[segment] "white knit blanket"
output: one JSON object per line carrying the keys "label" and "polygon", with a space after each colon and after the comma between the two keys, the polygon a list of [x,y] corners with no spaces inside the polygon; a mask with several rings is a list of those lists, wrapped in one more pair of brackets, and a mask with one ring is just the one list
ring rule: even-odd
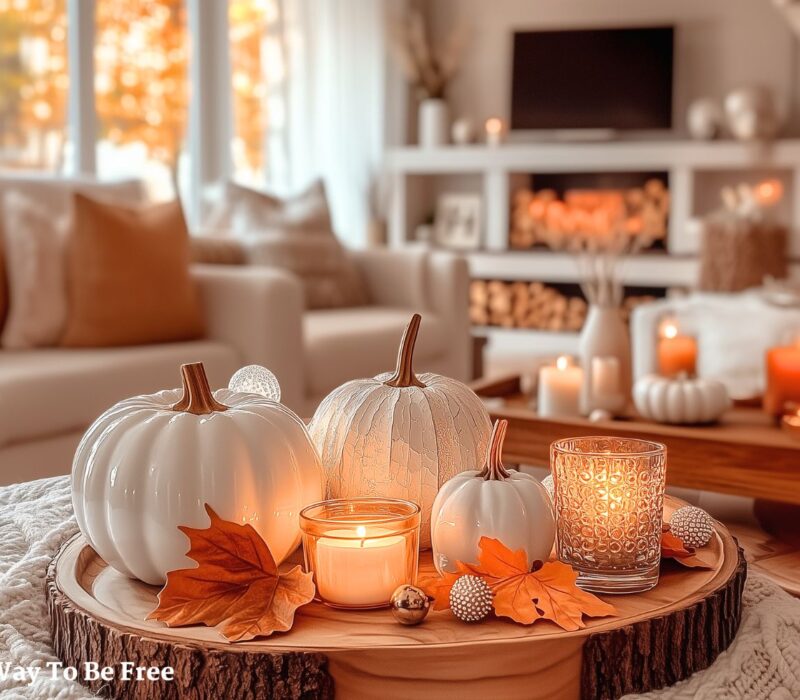
{"label": "white knit blanket", "polygon": [[[56,661],[50,646],[47,612],[43,593],[47,566],[61,544],[76,532],[67,477],[59,477],[0,488],[0,671],[6,661],[15,666],[46,668],[47,661]],[[745,592],[745,608],[739,633],[731,646],[710,668],[671,688],[643,695],[627,696],[627,700],[651,698],[661,700],[790,700],[800,697],[800,603],[764,578],[750,574]],[[75,682],[53,680],[43,671],[33,684],[8,678],[0,681],[0,697],[5,698],[29,698],[68,699],[93,697],[91,693]]]}

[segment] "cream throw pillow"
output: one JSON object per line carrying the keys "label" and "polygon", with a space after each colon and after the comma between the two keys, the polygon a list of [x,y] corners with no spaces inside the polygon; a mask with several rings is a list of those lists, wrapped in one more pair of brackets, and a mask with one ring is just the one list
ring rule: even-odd
{"label": "cream throw pillow", "polygon": [[357,268],[334,234],[323,182],[319,181],[298,195],[283,199],[232,183],[226,185],[224,199],[205,227],[219,233],[227,231],[244,239],[247,251],[247,261],[251,264],[280,268],[296,275],[303,283],[307,309],[334,308],[363,305],[368,302],[365,285]]}
{"label": "cream throw pillow", "polygon": [[66,324],[67,314],[66,277],[64,254],[70,218],[65,216],[55,220],[36,202],[15,191],[10,191],[4,196],[2,230],[10,304],[0,343],[6,349],[23,349],[56,345]]}
{"label": "cream throw pillow", "polygon": [[267,229],[325,230],[332,231],[332,224],[323,182],[318,180],[302,192],[292,197],[282,198],[231,182],[225,184],[223,195],[219,203],[210,214],[204,228],[217,233],[243,235]]}

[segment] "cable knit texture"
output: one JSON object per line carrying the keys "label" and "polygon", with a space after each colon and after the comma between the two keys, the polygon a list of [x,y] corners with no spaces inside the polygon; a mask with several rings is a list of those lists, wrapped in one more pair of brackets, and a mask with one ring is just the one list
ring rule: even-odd
{"label": "cable knit texture", "polygon": [[[0,633],[0,661],[14,665],[44,667],[47,662],[56,660],[51,649],[44,590],[47,565],[62,543],[78,530],[72,512],[68,476],[0,487]],[[800,697],[800,603],[764,578],[750,573],[745,590],[745,609],[739,633],[728,651],[721,655],[712,667],[668,689],[645,694],[627,696],[627,700],[789,700]],[[17,698],[50,698],[60,700],[92,697],[91,693],[75,682],[51,680],[43,671],[33,686],[11,680],[0,681],[0,696]]]}

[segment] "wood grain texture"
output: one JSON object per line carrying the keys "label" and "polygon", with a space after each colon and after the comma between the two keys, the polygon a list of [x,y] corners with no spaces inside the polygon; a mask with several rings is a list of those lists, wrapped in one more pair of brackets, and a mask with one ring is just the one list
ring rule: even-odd
{"label": "wood grain texture", "polygon": [[[319,698],[323,700],[333,699],[333,681],[327,670],[327,658],[321,653],[290,652],[286,653],[252,652],[231,654],[225,650],[194,643],[187,639],[185,643],[148,638],[125,626],[108,625],[79,607],[58,587],[55,575],[60,556],[56,556],[48,570],[46,593],[53,647],[56,654],[65,664],[81,668],[85,662],[94,661],[116,668],[115,680],[86,682],[89,688],[100,695],[125,700],[169,700],[173,698],[192,698],[216,700],[221,697],[286,699]],[[174,681],[135,682],[122,680],[118,670],[122,661],[132,662],[137,666],[173,667]],[[96,566],[98,558],[92,549],[87,546],[80,551],[78,564],[82,568]]]}
{"label": "wood grain texture", "polygon": [[800,442],[779,429],[771,418],[757,408],[736,407],[727,412],[718,424],[705,426],[671,426],[645,421],[635,416],[613,421],[591,422],[582,418],[542,418],[528,405],[528,398],[521,394],[519,377],[505,377],[494,380],[476,382],[472,386],[478,395],[485,399],[492,419],[505,418],[510,422],[504,452],[505,461],[546,466],[549,462],[550,443],[558,439],[600,434],[624,437],[632,437],[666,443],[668,450],[667,484],[677,486],[752,497],[800,505]]}
{"label": "wood grain texture", "polygon": [[693,605],[673,611],[668,615],[641,621],[624,628],[592,635],[584,645],[581,687],[581,697],[585,699],[612,700],[628,693],[644,692],[666,687],[710,666],[720,653],[726,650],[736,635],[741,619],[741,602],[747,571],[743,550],[738,548],[737,568],[726,584]]}
{"label": "wood grain texture", "polygon": [[[635,653],[648,639],[668,647],[666,633],[681,634],[680,640],[720,640],[707,646],[707,659],[726,646],[739,621],[741,562],[736,542],[720,524],[711,548],[718,566],[711,570],[690,570],[665,562],[658,587],[643,594],[603,598],[617,607],[619,616],[587,620],[587,629],[569,633],[546,621],[527,627],[494,617],[479,625],[463,625],[448,612],[432,612],[425,624],[409,628],[396,624],[388,611],[340,611],[314,603],[300,609],[291,632],[235,645],[226,643],[214,629],[203,627],[167,628],[160,623],[143,621],[155,604],[158,589],[127,578],[110,569],[80,537],[66,544],[48,572],[47,592],[55,651],[66,663],[77,664],[90,659],[111,665],[125,659],[144,665],[174,664],[178,681],[171,684],[137,684],[138,689],[112,683],[104,692],[123,698],[218,697],[221,688],[236,690],[226,697],[315,698],[341,698],[376,698],[383,700],[456,698],[466,700],[502,697],[506,700],[578,700],[582,687],[615,689],[625,684],[607,678],[618,664],[598,661],[605,654],[628,655],[631,664],[657,664],[656,668],[639,671],[641,682],[661,682],[658,669],[664,659]],[[423,575],[433,571],[430,555],[424,553],[419,566]],[[728,601],[715,615],[708,614],[720,594]],[[694,666],[687,666],[685,675],[677,664],[667,678],[685,677]],[[678,503],[670,501],[667,506],[671,511]],[[665,628],[660,638],[654,630]]]}

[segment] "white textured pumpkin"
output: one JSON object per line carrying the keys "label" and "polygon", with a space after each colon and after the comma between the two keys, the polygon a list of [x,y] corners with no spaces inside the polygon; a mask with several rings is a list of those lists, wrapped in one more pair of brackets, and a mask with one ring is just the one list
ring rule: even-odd
{"label": "white textured pumpkin", "polygon": [[477,563],[480,537],[485,536],[498,539],[511,550],[524,549],[531,564],[536,560],[546,561],[550,557],[555,535],[555,524],[552,503],[545,487],[536,479],[528,474],[506,470],[502,463],[502,447],[508,424],[507,420],[498,420],[493,428],[484,469],[467,471],[457,475],[442,486],[433,505],[431,520],[431,534],[434,563],[439,573],[456,572],[456,562]]}
{"label": "white textured pumpkin", "polygon": [[696,424],[716,421],[731,405],[725,386],[719,381],[708,379],[680,377],[672,379],[656,375],[647,375],[636,382],[633,392],[635,406],[642,417],[661,423],[676,424]]}
{"label": "white textured pumpkin", "polygon": [[411,320],[402,339],[395,372],[348,382],[334,390],[319,406],[309,426],[311,436],[320,454],[326,475],[327,496],[334,498],[365,496],[401,498],[419,504],[422,515],[420,537],[421,547],[430,548],[430,510],[440,486],[454,475],[478,463],[482,458],[491,430],[491,422],[482,401],[463,383],[432,373],[415,375],[412,368],[413,350],[421,319],[417,313]]}
{"label": "white textured pumpkin", "polygon": [[280,562],[300,543],[299,510],[322,497],[322,469],[303,422],[286,407],[265,397],[221,389],[212,394],[201,363],[182,366],[184,390],[169,390],[124,400],[101,415],[82,438],[72,466],[72,493],[74,510],[80,530],[100,556],[118,571],[155,585],[163,584],[168,571],[196,565],[186,555],[190,542],[177,526],[207,527],[209,521],[203,505],[207,503],[225,520],[251,524],[268,544],[275,559]]}

